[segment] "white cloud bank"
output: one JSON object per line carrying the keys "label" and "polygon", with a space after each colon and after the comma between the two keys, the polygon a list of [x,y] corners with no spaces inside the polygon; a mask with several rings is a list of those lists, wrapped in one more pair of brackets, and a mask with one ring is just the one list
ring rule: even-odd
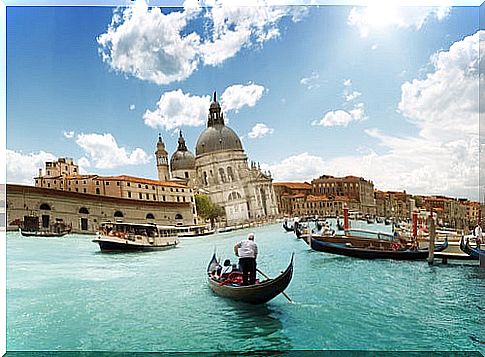
{"label": "white cloud bank", "polygon": [[[173,11],[164,15],[159,7],[149,7],[144,0],[137,0],[134,5],[115,12],[106,32],[98,36],[99,52],[102,58],[113,70],[162,85],[187,79],[201,65],[215,66],[234,56],[243,48],[261,46],[266,42],[280,36],[278,24],[283,18],[287,17],[296,22],[302,18],[302,8],[287,6],[266,6],[266,1],[253,1],[240,8],[232,5],[230,0],[218,1],[208,1],[203,4],[208,8],[202,8],[196,0],[185,1],[183,11]],[[199,34],[196,30],[198,25],[196,21],[205,21]]]}
{"label": "white cloud bank", "polygon": [[272,134],[274,131],[274,129],[267,126],[266,124],[262,123],[257,123],[251,130],[248,134],[248,137],[252,139],[262,138],[263,137]]}
{"label": "white cloud bank", "polygon": [[340,175],[357,175],[373,180],[376,188],[390,190],[404,190],[417,194],[441,194],[478,199],[479,171],[478,157],[479,103],[479,51],[478,46],[479,32],[456,42],[446,51],[439,52],[431,59],[434,69],[423,79],[417,79],[403,83],[402,88],[401,99],[398,105],[399,111],[419,129],[418,135],[406,137],[386,134],[377,129],[366,129],[366,134],[376,139],[379,145],[386,151],[381,155],[370,149],[359,155],[340,157],[327,160],[305,153],[289,157],[281,162],[261,166],[271,171],[276,181],[296,181],[309,180],[323,174]]}
{"label": "white cloud bank", "polygon": [[58,158],[53,154],[42,151],[35,153],[24,154],[22,153],[7,149],[6,152],[6,172],[7,183],[15,184],[34,185],[34,177],[38,176],[39,170],[45,168],[45,161],[54,161]]}
{"label": "white cloud bank", "polygon": [[394,2],[383,3],[379,2],[366,7],[356,8],[352,8],[348,16],[348,24],[357,28],[362,38],[368,36],[374,30],[385,27],[410,28],[421,29],[424,24],[430,19],[434,19],[441,21],[449,15],[450,11],[450,7],[446,6],[433,7],[413,6],[399,6]]}
{"label": "white cloud bank", "polygon": [[110,133],[100,134],[93,133],[89,134],[79,134],[76,139],[76,143],[84,150],[86,154],[83,164],[87,166],[92,166],[99,169],[110,169],[121,166],[146,164],[146,163],[150,162],[150,156],[141,149],[137,148],[130,152],[123,147],[119,147],[114,137]]}
{"label": "white cloud bank", "polygon": [[[205,124],[211,100],[211,96],[194,96],[179,89],[177,90],[163,93],[157,104],[155,111],[147,110],[143,117],[145,124],[153,128],[163,128],[170,130],[184,126],[200,126]],[[221,97],[221,106],[224,111],[237,111],[245,106],[254,107],[266,90],[263,86],[250,83],[246,85],[236,84],[226,88]]]}
{"label": "white cloud bank", "polygon": [[[99,169],[110,169],[123,166],[132,165],[139,165],[146,164],[150,162],[151,157],[139,148],[129,151],[123,147],[119,147],[114,137],[110,134],[100,134],[93,133],[89,134],[81,134],[77,135],[75,142],[83,149],[85,153],[82,157],[74,161],[78,164],[80,173],[85,173],[87,168],[93,167]],[[7,182],[20,184],[33,185],[34,183],[33,178],[38,176],[39,169],[45,169],[45,162],[50,161],[56,161],[58,156],[43,151],[25,154],[7,149],[6,152]],[[74,134],[73,136],[68,138],[74,138]]]}

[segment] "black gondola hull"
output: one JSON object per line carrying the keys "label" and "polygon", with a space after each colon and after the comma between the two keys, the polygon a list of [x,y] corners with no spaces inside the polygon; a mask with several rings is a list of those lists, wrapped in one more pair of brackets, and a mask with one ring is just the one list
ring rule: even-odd
{"label": "black gondola hull", "polygon": [[[284,272],[276,278],[267,280],[255,285],[247,286],[230,286],[222,285],[217,281],[209,277],[208,280],[208,284],[211,290],[217,295],[237,301],[239,301],[251,304],[263,304],[271,300],[281,293],[287,288],[291,281],[293,273],[293,255],[290,264]],[[213,262],[216,261],[215,254],[209,264],[208,273],[210,272],[210,267]]]}
{"label": "black gondola hull", "polygon": [[[311,248],[317,251],[340,255],[365,259],[382,259],[405,260],[422,260],[427,258],[429,253],[428,250],[397,250],[397,251],[373,249],[359,248],[354,247],[343,244],[319,241],[312,238],[311,241]],[[436,247],[435,252],[445,250],[448,244],[446,243]]]}
{"label": "black gondola hull", "polygon": [[463,236],[460,241],[460,249],[465,253],[475,260],[479,260],[480,255],[481,255],[485,256],[485,250],[483,250],[479,248],[474,248],[470,246],[468,238],[465,242],[465,240]]}

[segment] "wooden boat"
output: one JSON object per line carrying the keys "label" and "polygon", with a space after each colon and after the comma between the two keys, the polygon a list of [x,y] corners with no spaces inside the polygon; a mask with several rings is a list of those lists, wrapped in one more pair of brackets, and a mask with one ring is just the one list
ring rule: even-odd
{"label": "wooden boat", "polygon": [[[426,259],[428,256],[428,249],[411,250],[406,248],[401,250],[375,249],[369,247],[365,248],[356,247],[349,244],[336,243],[321,241],[311,238],[311,248],[317,251],[365,259],[384,259],[407,260],[417,260]],[[441,252],[448,246],[448,242],[435,246],[435,252]]]}
{"label": "wooden boat", "polygon": [[225,285],[221,282],[215,279],[211,274],[219,264],[215,252],[207,268],[208,280],[208,284],[212,291],[218,295],[238,301],[253,304],[262,304],[267,302],[274,298],[285,290],[288,286],[292,278],[293,272],[293,253],[289,265],[285,271],[275,278],[265,280],[253,285],[245,286],[241,286]]}
{"label": "wooden boat", "polygon": [[41,231],[39,230],[35,231],[31,231],[20,228],[20,232],[22,236],[29,237],[37,237],[41,238],[50,237],[62,237],[69,233],[70,233],[70,229],[59,232],[47,231]]}
{"label": "wooden boat", "polygon": [[284,228],[286,232],[293,232],[294,230],[294,226],[289,227],[287,223],[289,223],[285,220],[283,224],[283,228]]}
{"label": "wooden boat", "polygon": [[475,247],[470,246],[469,237],[462,237],[460,241],[460,248],[463,252],[467,254],[475,260],[479,259],[480,255],[485,256],[485,250]]}
{"label": "wooden boat", "polygon": [[108,222],[101,225],[101,230],[92,242],[99,244],[100,248],[102,252],[122,252],[145,251],[163,250],[173,248],[179,243],[178,236],[178,227],[174,226],[160,226],[153,224],[138,224],[117,222],[115,223]]}

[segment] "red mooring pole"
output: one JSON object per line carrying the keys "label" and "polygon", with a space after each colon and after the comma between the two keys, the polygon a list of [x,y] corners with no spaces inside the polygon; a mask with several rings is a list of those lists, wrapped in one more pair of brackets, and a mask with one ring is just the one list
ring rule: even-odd
{"label": "red mooring pole", "polygon": [[350,228],[349,223],[349,210],[347,206],[348,205],[344,205],[343,211],[344,213],[344,230],[348,230]]}

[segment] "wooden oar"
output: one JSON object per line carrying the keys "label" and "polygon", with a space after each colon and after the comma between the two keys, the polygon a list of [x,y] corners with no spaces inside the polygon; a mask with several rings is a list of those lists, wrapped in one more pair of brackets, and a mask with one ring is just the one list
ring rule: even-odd
{"label": "wooden oar", "polygon": [[[272,279],[264,273],[259,269],[257,268],[256,270],[264,277],[267,279]],[[284,292],[282,292],[283,296],[291,303],[294,303],[290,297]]]}

